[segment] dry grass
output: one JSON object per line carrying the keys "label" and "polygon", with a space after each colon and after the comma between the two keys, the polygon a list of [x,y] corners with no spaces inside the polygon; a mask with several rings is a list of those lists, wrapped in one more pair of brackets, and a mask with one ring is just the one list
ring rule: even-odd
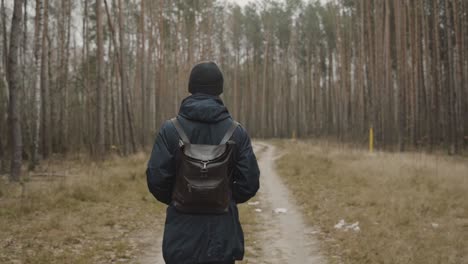
{"label": "dry grass", "polygon": [[[26,177],[22,185],[7,183],[5,176],[0,178],[0,263],[108,263],[112,262],[135,263],[138,255],[142,250],[156,250],[142,247],[150,241],[138,241],[138,237],[141,232],[155,231],[155,236],[162,231],[165,214],[163,205],[156,202],[147,189],[144,172],[148,156],[144,153],[126,158],[114,157],[102,163],[96,163],[86,157],[77,157],[69,159],[52,159],[43,164],[36,170],[42,173],[32,173]],[[239,205],[239,211],[245,235],[246,253],[245,260],[241,263],[255,263],[261,253],[256,234],[261,225],[252,207],[247,205]]]}
{"label": "dry grass", "polygon": [[[369,154],[364,151],[310,141],[309,142],[282,141],[276,143],[286,154],[277,162],[279,171],[303,208],[308,221],[320,228],[323,247],[332,263],[450,263],[457,264],[468,263],[468,159],[418,153],[383,153]],[[339,230],[333,227],[342,219],[349,223],[359,222],[360,232]]]}
{"label": "dry grass", "polygon": [[254,207],[250,206],[246,204],[238,205],[239,209],[240,219],[244,233],[245,245],[245,254],[244,259],[241,263],[247,264],[252,263],[259,263],[259,259],[263,254],[260,241],[258,239],[258,232],[261,232],[262,225],[258,216],[256,212],[254,212]]}
{"label": "dry grass", "polygon": [[22,185],[8,185],[4,179],[0,179],[0,263],[89,263],[132,262],[139,250],[139,242],[134,239],[135,235],[143,230],[154,229],[155,224],[161,226],[163,211],[161,206],[157,204],[147,190],[144,172],[147,156],[142,153],[126,159],[113,158],[102,163],[96,163],[87,158],[77,158],[65,160],[51,160],[37,170],[54,176],[28,176]]}

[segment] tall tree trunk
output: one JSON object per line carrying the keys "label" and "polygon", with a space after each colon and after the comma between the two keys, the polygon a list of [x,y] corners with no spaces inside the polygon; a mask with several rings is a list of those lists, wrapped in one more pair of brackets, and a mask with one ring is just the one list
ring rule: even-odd
{"label": "tall tree trunk", "polygon": [[36,0],[36,9],[34,41],[34,59],[35,63],[34,68],[34,91],[33,95],[34,99],[34,105],[33,132],[33,136],[32,157],[30,161],[30,169],[34,170],[35,166],[38,162],[38,156],[40,136],[41,106],[41,77],[40,73],[41,69],[42,49],[42,43],[43,9],[42,0]]}
{"label": "tall tree trunk", "polygon": [[10,181],[19,181],[21,176],[22,156],[22,146],[21,117],[19,107],[19,94],[21,78],[20,68],[18,64],[18,56],[20,43],[22,15],[23,0],[15,0],[11,25],[7,72],[8,77],[9,95],[9,106],[8,113],[10,129],[11,155],[11,160]]}
{"label": "tall tree trunk", "polygon": [[88,102],[88,98],[84,96],[88,88],[88,63],[87,59],[88,45],[88,28],[87,24],[88,18],[88,0],[84,0],[82,6],[83,4],[82,33],[83,40],[82,51],[82,58],[81,62],[83,65],[83,82],[82,80],[83,86],[82,93],[83,97],[82,102],[81,124],[84,128],[80,140],[81,144],[85,145],[90,134],[89,131],[90,127],[88,126],[87,111]]}
{"label": "tall tree trunk", "polygon": [[97,97],[96,138],[97,148],[96,152],[97,156],[102,158],[105,152],[105,132],[104,119],[105,115],[104,96],[105,83],[104,82],[105,75],[104,66],[104,58],[103,35],[102,10],[102,4],[101,0],[96,0],[96,13],[97,35],[97,80],[96,85]]}
{"label": "tall tree trunk", "polygon": [[32,132],[32,122],[27,118],[34,113],[33,107],[31,108],[27,106],[33,104],[32,98],[33,98],[34,89],[27,89],[31,84],[31,79],[26,77],[31,73],[28,66],[27,66],[30,62],[28,55],[28,51],[29,47],[28,43],[29,39],[28,28],[28,13],[27,9],[28,5],[27,0],[23,0],[23,8],[22,25],[23,29],[22,34],[22,43],[20,48],[19,57],[19,65],[21,65],[21,82],[20,87],[24,87],[18,95],[19,101],[20,116],[22,131],[22,144],[29,147],[28,152],[24,147],[22,151],[24,157],[29,160],[33,137]]}
{"label": "tall tree trunk", "polygon": [[427,6],[424,0],[422,4],[423,22],[423,30],[424,44],[424,54],[423,71],[425,91],[426,98],[425,99],[426,102],[424,110],[425,120],[424,129],[426,132],[427,139],[426,140],[426,146],[428,146],[431,152],[434,141],[433,131],[432,129],[434,118],[434,114],[431,110],[433,103],[433,99],[432,94],[435,86],[434,83],[434,76],[432,75],[433,67],[437,67],[432,63],[431,52],[431,44],[433,49],[433,43],[430,42],[430,36],[432,31],[430,29],[430,16],[424,14],[424,10]]}
{"label": "tall tree trunk", "polygon": [[384,85],[385,83],[384,89],[385,93],[383,99],[385,108],[383,109],[382,120],[382,138],[383,144],[391,144],[392,133],[385,133],[386,131],[390,131],[390,126],[392,123],[393,118],[384,118],[391,115],[392,111],[392,105],[391,103],[393,95],[392,78],[393,68],[392,70],[391,47],[391,30],[390,19],[391,15],[390,0],[385,0],[385,17],[384,50],[385,72]]}
{"label": "tall tree trunk", "polygon": [[43,158],[47,158],[50,154],[52,147],[50,119],[51,117],[50,99],[49,76],[49,56],[48,15],[48,4],[49,0],[44,0],[44,18],[42,40],[42,46],[41,73],[41,81],[42,113],[41,119],[42,128],[41,126],[42,142],[42,154]]}
{"label": "tall tree trunk", "polygon": [[[115,57],[109,56],[108,62],[108,66],[105,73],[107,82],[105,88],[106,86],[105,93],[106,94],[105,99],[105,148],[107,151],[111,150],[111,146],[113,146],[114,142],[114,132],[117,131],[113,129],[112,126],[113,119],[111,118],[112,114],[112,110],[113,84],[114,63]],[[112,41],[108,41],[107,46],[107,54],[113,54],[112,47]]]}
{"label": "tall tree trunk", "polygon": [[145,14],[145,0],[141,0],[140,9],[140,21],[139,25],[140,31],[140,46],[137,48],[140,50],[138,59],[137,64],[140,67],[139,72],[139,76],[136,77],[140,80],[141,98],[140,105],[141,103],[141,125],[142,123],[140,138],[140,144],[144,146],[147,144],[148,132],[148,127],[149,121],[147,117],[148,113],[148,107],[146,98],[150,96],[146,92],[146,65],[145,61],[146,49]]}
{"label": "tall tree trunk", "polygon": [[155,117],[157,120],[157,124],[163,120],[164,116],[162,115],[163,113],[162,104],[163,106],[163,91],[166,86],[165,77],[165,44],[166,40],[165,36],[164,13],[165,4],[164,6],[164,0],[159,0],[159,17],[158,27],[160,39],[159,42],[158,66],[159,76],[158,80],[160,81],[155,85],[155,103],[154,101],[156,112],[155,110],[156,115]]}
{"label": "tall tree trunk", "polygon": [[61,66],[61,77],[60,77],[62,86],[61,88],[63,91],[62,110],[60,111],[61,115],[61,119],[60,134],[61,138],[60,142],[61,148],[61,152],[64,153],[68,152],[69,144],[69,82],[68,78],[69,72],[70,45],[71,29],[71,19],[72,21],[71,7],[72,3],[68,0],[62,0],[62,29],[63,27],[62,36],[61,53],[62,55],[60,64]]}
{"label": "tall tree trunk", "polygon": [[407,37],[406,23],[407,19],[406,12],[406,5],[398,0],[399,3],[401,3],[399,11],[399,14],[401,14],[400,35],[400,42],[399,47],[400,55],[399,66],[401,67],[399,75],[400,75],[400,81],[398,90],[399,96],[399,141],[399,150],[404,152],[405,148],[405,138],[407,129],[406,128],[406,86],[407,82],[406,80],[407,76],[406,71],[406,57]]}
{"label": "tall tree trunk", "polygon": [[0,86],[2,87],[1,94],[0,115],[0,173],[7,171],[7,161],[6,154],[8,147],[8,139],[6,142],[2,139],[6,138],[6,132],[9,131],[7,127],[8,126],[7,119],[7,109],[9,97],[8,85],[7,78],[7,71],[8,49],[7,24],[6,26],[6,10],[4,0],[1,0],[0,10],[1,32],[2,38],[0,41],[2,41],[2,51],[0,73]]}
{"label": "tall tree trunk", "polygon": [[271,33],[266,33],[267,35],[264,49],[265,53],[263,63],[263,68],[262,89],[261,110],[262,115],[261,116],[261,126],[260,130],[263,136],[265,136],[268,130],[267,127],[267,82],[268,82],[267,78],[267,74],[269,54],[269,45]]}
{"label": "tall tree trunk", "polygon": [[455,82],[454,73],[453,44],[452,39],[453,39],[452,32],[452,14],[449,0],[445,0],[445,4],[444,8],[445,12],[445,20],[446,48],[445,68],[446,76],[446,87],[448,91],[447,93],[446,100],[447,114],[448,124],[446,128],[447,130],[448,142],[448,153],[452,155],[452,154],[456,154],[459,150],[457,149],[456,140],[457,133],[456,124],[457,120],[456,113],[456,108],[455,104],[456,96]]}
{"label": "tall tree trunk", "polygon": [[3,60],[0,68],[0,105],[0,174],[1,174],[7,171],[6,148],[7,148],[6,143],[4,140],[5,136],[4,136],[6,131],[7,121],[6,123],[7,111],[6,107],[7,105],[7,93],[8,95],[6,80],[4,83],[5,70],[7,70],[3,68]]}
{"label": "tall tree trunk", "polygon": [[[4,0],[1,0],[1,5],[0,10],[1,8],[1,12],[2,30],[1,28],[3,37],[1,41],[2,41],[3,50],[2,63],[5,70],[7,68],[8,60],[8,37],[6,21],[7,17],[6,16],[6,10],[4,2]],[[6,71],[5,74],[7,74]]]}
{"label": "tall tree trunk", "polygon": [[128,105],[126,104],[127,98],[127,78],[125,69],[124,69],[126,61],[125,58],[125,39],[123,25],[123,17],[122,0],[118,0],[118,20],[119,32],[120,64],[120,74],[121,94],[122,114],[121,112],[122,122],[122,132],[124,136],[123,146],[125,155],[129,155],[129,148],[127,132],[127,121],[128,119],[126,114]]}
{"label": "tall tree trunk", "polygon": [[433,29],[434,30],[433,37],[433,63],[434,65],[432,74],[434,79],[434,89],[432,97],[433,99],[432,112],[435,113],[437,122],[433,122],[433,126],[434,127],[430,128],[434,130],[434,143],[440,144],[443,134],[443,120],[445,117],[443,116],[442,91],[442,87],[440,66],[440,16],[439,1],[433,1],[433,11],[434,15],[433,22],[434,20]]}
{"label": "tall tree trunk", "polygon": [[455,132],[456,136],[455,141],[457,152],[461,152],[463,145],[464,122],[463,118],[464,102],[466,95],[464,91],[463,82],[464,84],[463,75],[463,55],[464,51],[462,48],[462,44],[463,44],[460,19],[462,16],[459,9],[459,5],[460,5],[458,0],[454,0],[452,3],[453,17],[453,26],[455,37],[455,47],[454,51],[455,55],[454,61],[455,65],[454,67],[455,85],[454,89],[455,93],[454,96],[455,100],[454,105],[455,103]]}

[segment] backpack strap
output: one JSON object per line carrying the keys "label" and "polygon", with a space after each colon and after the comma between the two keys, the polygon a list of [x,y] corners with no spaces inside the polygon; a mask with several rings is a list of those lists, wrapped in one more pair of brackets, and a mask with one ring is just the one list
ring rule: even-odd
{"label": "backpack strap", "polygon": [[175,127],[183,143],[188,144],[190,144],[190,141],[183,129],[178,120],[176,119],[178,118],[172,118],[171,121]]}
{"label": "backpack strap", "polygon": [[221,141],[220,145],[226,144],[231,138],[233,134],[236,129],[240,124],[237,122],[233,120],[231,127],[228,129],[225,135]]}

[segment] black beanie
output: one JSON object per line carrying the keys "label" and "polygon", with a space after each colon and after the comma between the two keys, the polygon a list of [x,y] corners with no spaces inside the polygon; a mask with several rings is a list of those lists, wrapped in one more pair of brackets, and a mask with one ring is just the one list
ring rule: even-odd
{"label": "black beanie", "polygon": [[224,81],[222,73],[218,66],[213,62],[204,62],[198,64],[194,66],[191,72],[189,82],[189,91],[191,94],[200,93],[212,95],[219,95],[223,93],[223,83]]}

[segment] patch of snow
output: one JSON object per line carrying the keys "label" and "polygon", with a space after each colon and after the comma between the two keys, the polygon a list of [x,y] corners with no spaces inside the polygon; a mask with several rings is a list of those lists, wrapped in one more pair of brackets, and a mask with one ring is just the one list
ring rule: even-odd
{"label": "patch of snow", "polygon": [[253,206],[259,205],[261,203],[258,201],[254,201],[256,202],[248,202],[248,205]]}
{"label": "patch of snow", "polygon": [[359,232],[360,231],[359,222],[351,223],[353,224],[347,223],[346,223],[344,219],[341,219],[334,227],[335,229],[347,231],[350,230],[357,232]]}
{"label": "patch of snow", "polygon": [[274,209],[274,212],[277,214],[283,214],[287,213],[287,209],[285,208],[278,208]]}
{"label": "patch of snow", "polygon": [[439,224],[437,223],[431,223],[431,226],[434,228],[438,228],[439,226]]}
{"label": "patch of snow", "polygon": [[256,210],[255,208],[255,212],[260,213],[262,212],[262,209],[257,208]]}
{"label": "patch of snow", "polygon": [[343,219],[342,219],[333,227],[336,229],[342,229],[346,224],[345,220]]}
{"label": "patch of snow", "polygon": [[350,229],[354,231],[360,231],[359,222],[356,222],[352,224],[347,227],[347,229]]}

